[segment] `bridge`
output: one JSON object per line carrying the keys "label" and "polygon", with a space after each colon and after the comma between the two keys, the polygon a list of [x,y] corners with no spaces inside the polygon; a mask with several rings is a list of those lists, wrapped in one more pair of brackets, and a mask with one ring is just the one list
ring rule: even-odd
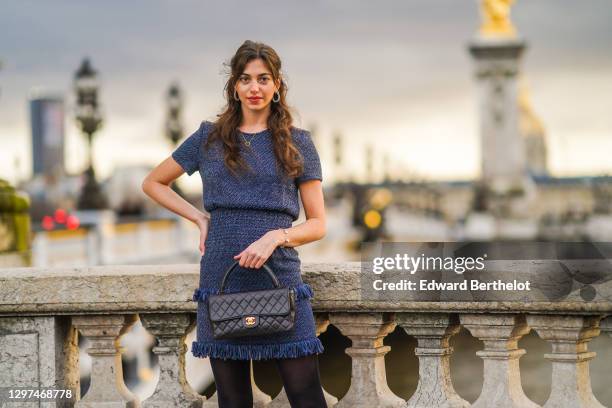
{"label": "bridge", "polygon": [[[457,302],[435,301],[373,301],[362,298],[360,262],[302,263],[303,280],[313,288],[314,297],[311,301],[317,324],[317,336],[335,328],[351,345],[344,351],[351,359],[350,386],[344,395],[325,394],[330,407],[538,407],[526,395],[522,387],[519,360],[527,351],[518,346],[520,339],[533,331],[550,345],[550,352],[540,358],[552,363],[551,392],[545,407],[601,407],[592,390],[588,363],[597,356],[588,349],[589,342],[601,334],[612,334],[612,281],[599,284],[597,296],[586,302],[575,289],[561,302],[484,301]],[[7,268],[0,271],[0,382],[3,386],[50,387],[73,390],[74,404],[52,406],[101,407],[217,407],[215,395],[207,398],[196,392],[187,380],[186,373],[190,342],[186,340],[195,327],[196,304],[191,299],[199,280],[198,265],[106,265],[108,266],[49,268]],[[153,350],[159,361],[160,375],[151,395],[142,400],[125,386],[122,374],[121,355],[127,351],[120,343],[123,335],[138,322],[157,342]],[[395,394],[388,385],[385,356],[392,348],[384,344],[385,338],[398,327],[417,340],[415,352],[419,362],[418,386],[407,400]],[[483,360],[482,391],[472,404],[454,390],[450,361],[455,352],[449,343],[462,327],[483,343],[476,355]],[[80,394],[78,336],[89,339],[90,346],[86,351],[92,362],[91,383],[85,395]],[[290,407],[283,391],[273,397],[254,386],[257,407]]]}

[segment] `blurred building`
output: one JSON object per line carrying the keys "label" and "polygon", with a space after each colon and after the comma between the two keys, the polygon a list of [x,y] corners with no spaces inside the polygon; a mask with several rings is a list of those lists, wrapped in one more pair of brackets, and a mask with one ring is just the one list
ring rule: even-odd
{"label": "blurred building", "polygon": [[65,136],[64,115],[64,104],[63,97],[56,95],[36,95],[30,101],[30,119],[31,123],[33,175],[46,174],[63,175],[65,170],[64,147]]}

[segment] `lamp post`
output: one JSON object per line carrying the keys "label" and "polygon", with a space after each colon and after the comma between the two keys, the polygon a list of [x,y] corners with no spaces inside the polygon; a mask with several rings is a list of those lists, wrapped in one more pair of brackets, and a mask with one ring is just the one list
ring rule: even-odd
{"label": "lamp post", "polygon": [[[183,135],[183,128],[181,119],[183,107],[183,95],[178,83],[175,82],[170,85],[166,95],[167,115],[165,129],[165,135],[171,142],[174,150]],[[182,196],[184,195],[177,183],[172,183],[172,189],[177,193]]]}
{"label": "lamp post", "polygon": [[166,137],[170,139],[175,148],[183,134],[183,127],[181,121],[181,117],[183,106],[183,98],[181,90],[178,84],[174,81],[169,88],[166,95],[167,114],[166,125]]}
{"label": "lamp post", "polygon": [[77,99],[76,114],[76,119],[81,129],[87,137],[88,143],[88,167],[85,173],[86,181],[79,197],[77,205],[80,210],[96,210],[108,208],[108,202],[95,178],[95,174],[93,166],[93,150],[92,141],[94,133],[102,126],[102,120],[98,102],[98,90],[99,86],[98,82],[97,73],[92,67],[88,58],[85,58],[75,74],[74,83],[74,87]]}

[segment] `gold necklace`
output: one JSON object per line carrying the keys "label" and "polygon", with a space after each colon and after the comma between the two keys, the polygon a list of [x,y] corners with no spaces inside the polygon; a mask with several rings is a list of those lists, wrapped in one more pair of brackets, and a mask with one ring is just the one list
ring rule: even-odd
{"label": "gold necklace", "polygon": [[244,144],[248,147],[250,147],[251,143],[252,140],[259,134],[263,133],[268,129],[264,129],[264,130],[252,134],[251,139],[249,140],[246,139],[245,136],[244,132],[243,132],[239,130],[239,132],[241,135],[244,141]]}
{"label": "gold necklace", "polygon": [[253,134],[250,140],[248,140],[245,138],[244,133],[240,132],[242,137],[244,141],[244,143],[248,148],[249,146],[250,148],[251,142],[257,134],[258,133]]}

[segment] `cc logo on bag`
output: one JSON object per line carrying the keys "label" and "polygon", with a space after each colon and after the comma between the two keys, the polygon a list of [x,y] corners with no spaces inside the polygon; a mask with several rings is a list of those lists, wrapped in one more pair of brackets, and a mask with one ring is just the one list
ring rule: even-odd
{"label": "cc logo on bag", "polygon": [[252,326],[256,323],[256,319],[255,316],[249,316],[245,317],[245,322],[246,326]]}

